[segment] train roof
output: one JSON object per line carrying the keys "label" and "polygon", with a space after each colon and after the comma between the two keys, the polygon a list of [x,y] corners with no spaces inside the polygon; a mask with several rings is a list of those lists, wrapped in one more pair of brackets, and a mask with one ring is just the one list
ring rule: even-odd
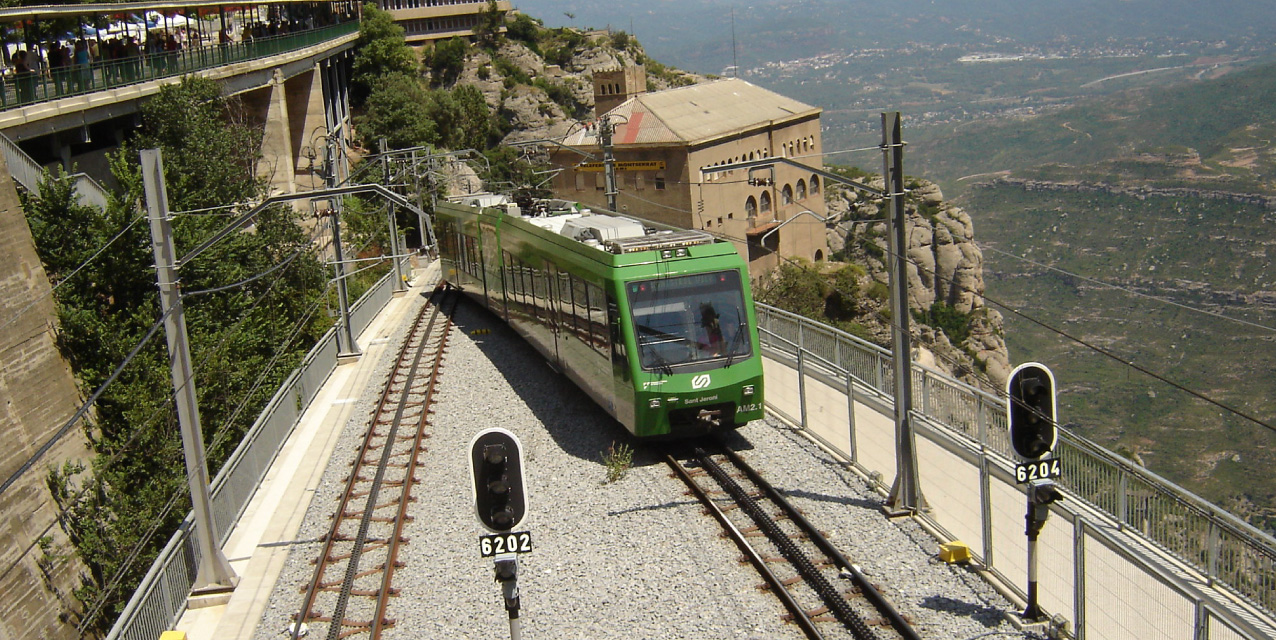
{"label": "train roof", "polygon": [[475,214],[497,217],[500,225],[542,231],[537,234],[578,255],[616,266],[648,264],[662,259],[738,255],[733,244],[703,231],[680,229],[638,218],[573,206],[537,207],[526,215],[516,207],[491,207],[487,208],[467,207],[453,203],[456,208]]}

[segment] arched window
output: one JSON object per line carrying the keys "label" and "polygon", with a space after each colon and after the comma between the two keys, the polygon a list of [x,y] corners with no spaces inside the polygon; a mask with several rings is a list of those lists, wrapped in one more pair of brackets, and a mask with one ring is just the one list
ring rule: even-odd
{"label": "arched window", "polygon": [[814,257],[814,262],[819,262],[824,259],[824,255],[822,250],[816,250]]}
{"label": "arched window", "polygon": [[758,207],[757,200],[753,196],[749,196],[746,201],[745,205],[746,217],[753,217],[757,215]]}
{"label": "arched window", "polygon": [[810,193],[814,195],[820,193],[820,185],[818,176],[813,175],[810,182]]}
{"label": "arched window", "polygon": [[793,203],[793,190],[791,185],[785,184],[781,191],[781,205],[787,205]]}
{"label": "arched window", "polygon": [[804,200],[807,196],[806,189],[806,183],[804,179],[799,179],[796,186],[796,200]]}
{"label": "arched window", "polygon": [[751,161],[755,159],[755,154],[752,152],[750,152],[748,158],[749,161]]}
{"label": "arched window", "polygon": [[772,209],[772,200],[769,192],[763,192],[760,197],[760,210],[762,214],[770,213]]}

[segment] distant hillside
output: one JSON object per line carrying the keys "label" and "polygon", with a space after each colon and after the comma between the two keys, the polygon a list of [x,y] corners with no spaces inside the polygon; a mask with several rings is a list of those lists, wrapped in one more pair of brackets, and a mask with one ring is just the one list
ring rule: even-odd
{"label": "distant hillside", "polygon": [[[1276,13],[1267,5],[1249,0],[1217,0],[1209,4],[1185,0],[1124,0],[1120,2],[1056,2],[1052,0],[900,0],[888,3],[865,0],[757,0],[749,4],[714,0],[689,0],[678,2],[628,0],[600,3],[587,0],[519,0],[519,8],[545,20],[548,25],[621,29],[642,38],[652,56],[683,68],[704,73],[718,73],[736,59],[742,67],[824,54],[836,50],[870,49],[916,43],[925,46],[952,44],[990,50],[1002,47],[1035,46],[1064,43],[1080,47],[1111,43],[1190,42],[1202,47],[1249,38],[1266,39],[1276,25]],[[731,14],[734,9],[736,51],[733,56]]]}
{"label": "distant hillside", "polygon": [[[1273,145],[1276,135],[1276,65],[1264,65],[1218,79],[1171,87],[1132,91],[1032,118],[967,125],[939,140],[914,142],[909,151],[910,172],[947,184],[972,176],[1058,164],[1080,167],[1122,160],[1126,166],[1087,167],[1078,171],[1052,171],[1052,177],[1059,179],[1097,178],[1106,181],[1128,184],[1130,180],[1149,180],[1161,185],[1212,184],[1229,191],[1264,192],[1272,191]],[[1186,156],[1195,156],[1198,161],[1187,171],[1182,163]]]}
{"label": "distant hillside", "polygon": [[[1118,451],[1268,529],[1276,528],[1276,481],[1268,471],[1276,462],[1276,382],[1269,373],[1276,368],[1276,187],[1276,65],[1265,65],[1219,79],[1161,89],[1140,90],[1008,124],[966,126],[946,139],[910,146],[910,172],[960,186],[957,202],[970,213],[985,257],[987,295],[1005,316],[1006,339],[1013,363],[1034,360],[1050,364],[1060,382],[1060,418],[1073,430]],[[1177,384],[1266,423],[1260,424],[1176,389]]]}

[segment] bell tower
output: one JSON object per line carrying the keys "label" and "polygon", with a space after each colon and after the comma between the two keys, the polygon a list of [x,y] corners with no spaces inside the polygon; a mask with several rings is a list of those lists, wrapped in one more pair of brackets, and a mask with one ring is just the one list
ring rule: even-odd
{"label": "bell tower", "polygon": [[646,75],[645,68],[640,65],[635,65],[600,71],[596,71],[593,75],[593,83],[595,106],[595,117],[601,116],[632,97],[646,92]]}

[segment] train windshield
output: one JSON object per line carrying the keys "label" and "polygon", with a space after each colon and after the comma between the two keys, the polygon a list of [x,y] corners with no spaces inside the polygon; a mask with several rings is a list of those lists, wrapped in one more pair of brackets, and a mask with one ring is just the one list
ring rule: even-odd
{"label": "train windshield", "polygon": [[721,366],[729,366],[732,360],[741,359],[751,354],[751,343],[739,272],[734,270],[631,282],[626,285],[634,324],[641,366],[648,370],[667,370],[674,366],[718,360],[722,360]]}

